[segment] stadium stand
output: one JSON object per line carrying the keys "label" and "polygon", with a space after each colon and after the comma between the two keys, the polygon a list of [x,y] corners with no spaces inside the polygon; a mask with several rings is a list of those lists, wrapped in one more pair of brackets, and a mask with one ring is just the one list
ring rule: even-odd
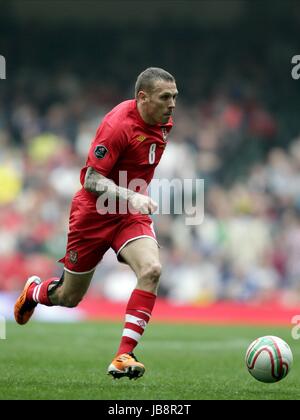
{"label": "stadium stand", "polygon": [[[291,58],[297,52],[297,15],[291,16],[279,34],[275,14],[265,35],[263,22],[258,21],[252,31],[251,11],[230,27],[220,25],[213,34],[211,29],[191,24],[188,31],[179,19],[176,27],[159,20],[154,28],[146,25],[138,28],[138,39],[132,26],[91,26],[77,33],[75,23],[65,27],[58,24],[53,35],[53,27],[32,26],[24,38],[28,22],[17,23],[12,16],[1,23],[3,54],[16,57],[15,62],[8,60],[7,81],[1,81],[0,100],[0,291],[13,292],[19,290],[27,276],[34,273],[44,278],[60,274],[61,268],[55,261],[64,255],[69,207],[72,195],[79,187],[79,170],[83,166],[89,145],[102,116],[115,104],[132,96],[133,87],[128,82],[138,72],[148,65],[166,66],[177,77],[180,94],[175,117],[175,126],[164,157],[156,173],[156,178],[201,178],[205,180],[205,221],[199,226],[186,226],[183,219],[175,215],[154,216],[156,231],[161,244],[164,269],[160,289],[160,296],[176,303],[204,304],[227,300],[262,303],[278,301],[286,305],[300,304],[300,134],[298,113],[300,98],[297,82],[291,79]],[[89,295],[116,301],[126,300],[134,279],[128,270],[117,263],[113,254],[109,253],[98,268]],[[175,46],[164,34],[171,30]],[[10,36],[12,29],[16,29],[14,42]]]}

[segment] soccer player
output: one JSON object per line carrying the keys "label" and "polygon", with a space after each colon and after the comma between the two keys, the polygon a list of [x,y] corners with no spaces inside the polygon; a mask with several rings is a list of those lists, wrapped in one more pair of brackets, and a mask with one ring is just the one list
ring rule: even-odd
{"label": "soccer player", "polygon": [[150,319],[155,302],[161,269],[157,242],[150,216],[157,208],[157,204],[147,194],[146,189],[153,177],[155,168],[160,160],[167,142],[167,136],[172,126],[172,117],[178,93],[174,77],[164,69],[151,67],[145,70],[138,76],[135,87],[135,99],[124,101],[111,110],[104,118],[97,131],[89,152],[86,165],[81,171],[80,177],[82,188],[73,198],[70,214],[67,250],[64,258],[59,261],[65,264],[61,278],[51,278],[42,282],[39,277],[33,276],[28,279],[21,294],[15,304],[15,321],[22,325],[28,322],[38,303],[48,306],[76,307],[84,296],[89,286],[96,267],[110,246],[116,253],[118,260],[129,265],[137,277],[137,284],[131,295],[126,308],[125,324],[119,347],[115,357],[108,368],[108,373],[116,379],[125,376],[136,379],[144,374],[145,369],[143,364],[137,361],[133,353]]}

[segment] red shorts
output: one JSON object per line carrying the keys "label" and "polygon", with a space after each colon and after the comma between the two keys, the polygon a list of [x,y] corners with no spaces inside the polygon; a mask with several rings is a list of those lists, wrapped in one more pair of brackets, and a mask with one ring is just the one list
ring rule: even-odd
{"label": "red shorts", "polygon": [[118,260],[122,262],[120,252],[129,242],[142,237],[149,237],[157,242],[153,226],[152,219],[147,215],[137,214],[115,215],[100,215],[96,209],[96,201],[92,196],[83,189],[77,193],[73,199],[70,214],[68,240],[66,254],[59,262],[64,263],[66,270],[72,273],[87,273],[94,270],[97,265],[101,260],[106,251],[111,248],[116,252]]}

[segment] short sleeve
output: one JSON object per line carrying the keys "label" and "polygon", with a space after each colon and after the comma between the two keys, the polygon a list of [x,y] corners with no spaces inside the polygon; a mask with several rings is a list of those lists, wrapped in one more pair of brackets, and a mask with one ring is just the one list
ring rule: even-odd
{"label": "short sleeve", "polygon": [[108,176],[117,161],[119,157],[125,149],[128,144],[127,136],[124,129],[121,127],[112,127],[108,122],[103,122],[98,129],[95,138],[92,143],[89,153],[86,165],[93,167],[96,171],[100,173],[104,176]]}

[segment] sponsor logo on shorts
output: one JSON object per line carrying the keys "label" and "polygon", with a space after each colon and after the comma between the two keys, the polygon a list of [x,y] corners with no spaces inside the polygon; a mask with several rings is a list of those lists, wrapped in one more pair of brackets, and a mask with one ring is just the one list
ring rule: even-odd
{"label": "sponsor logo on shorts", "polygon": [[76,264],[78,260],[78,253],[76,251],[72,250],[70,251],[69,252],[69,259],[72,264]]}
{"label": "sponsor logo on shorts", "polygon": [[101,145],[100,145],[96,146],[96,147],[94,151],[95,156],[99,159],[100,159],[104,158],[108,151],[108,150],[105,146]]}

